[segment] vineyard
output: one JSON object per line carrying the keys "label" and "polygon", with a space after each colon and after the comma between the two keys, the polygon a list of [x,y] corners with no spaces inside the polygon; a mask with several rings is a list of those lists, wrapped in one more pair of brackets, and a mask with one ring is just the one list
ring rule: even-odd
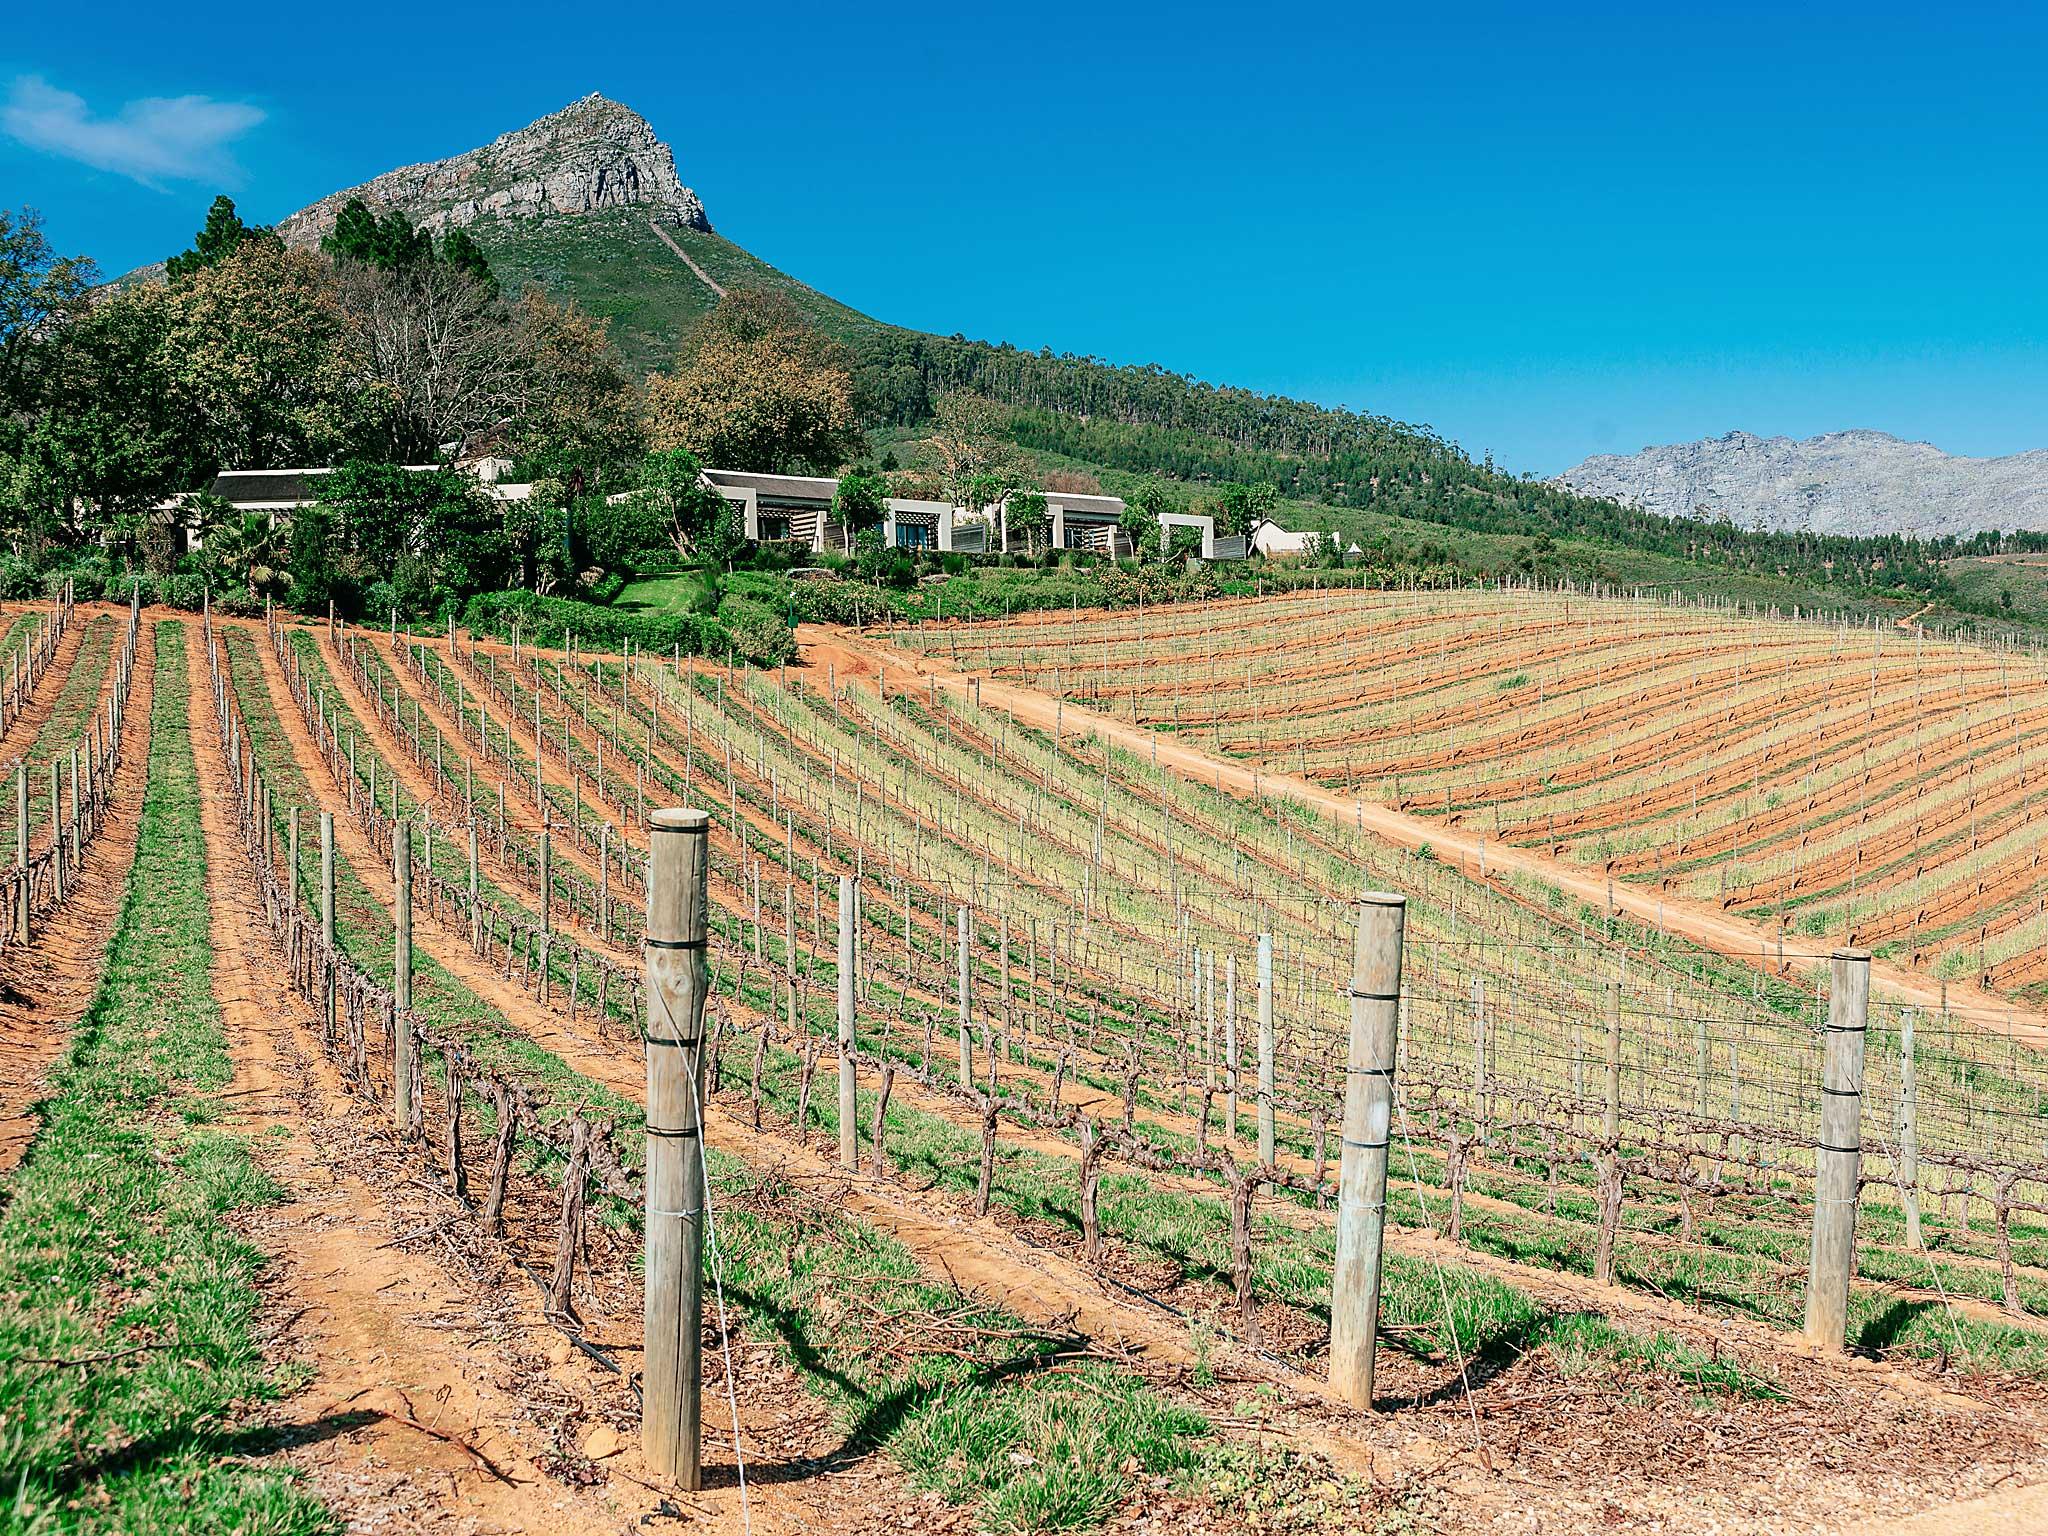
{"label": "vineyard", "polygon": [[[2007,1011],[1973,990],[1946,1008],[1889,996],[1859,949],[2025,997],[2043,939],[2028,773],[2045,700],[2034,657],[1646,601],[1490,593],[1328,594],[833,637],[781,672],[373,627],[183,618],[62,603],[4,616],[7,888],[8,1127],[23,1126],[0,1222],[0,1435],[23,1528],[149,1528],[188,1504],[227,1528],[318,1531],[398,1513],[423,1528],[817,1530],[1867,1529],[2048,1476],[2048,1070]],[[1775,926],[1769,957],[1734,956],[1614,903],[1379,836],[1365,800]],[[676,1365],[643,1327],[660,1251],[684,1219],[703,1234],[703,1320],[680,1357],[701,1397],[701,1487],[658,1461]],[[655,812],[704,812],[705,942],[660,912]],[[1378,1151],[1385,1236],[1360,1405],[1348,1259],[1362,1151]],[[697,1092],[652,1105],[680,950],[701,975]],[[1197,771],[1182,747],[1307,779],[1361,803],[1353,818]],[[1833,1337],[1815,1337],[1816,1230],[1853,1212]],[[1384,1086],[1378,1140],[1354,1116],[1360,1074]],[[1385,1053],[1361,1059],[1359,1020],[1379,1000]]]}
{"label": "vineyard", "polygon": [[1896,626],[1854,627],[1668,600],[1504,589],[1422,593],[1325,592],[1127,615],[1041,615],[1000,625],[932,626],[891,636],[904,650],[1055,696],[1421,818],[1754,919],[1805,949],[1822,940],[1853,943],[1927,972],[2026,999],[2048,995],[2048,917],[2040,859],[2048,834],[2048,664],[2034,651],[1986,649]]}

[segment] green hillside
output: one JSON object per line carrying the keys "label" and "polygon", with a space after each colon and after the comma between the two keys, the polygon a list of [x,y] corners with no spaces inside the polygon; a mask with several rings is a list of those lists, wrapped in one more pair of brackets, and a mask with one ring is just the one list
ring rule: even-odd
{"label": "green hillside", "polygon": [[469,227],[502,282],[512,290],[534,283],[555,296],[570,298],[587,313],[607,319],[621,355],[636,375],[669,366],[689,325],[718,301],[705,278],[725,289],[748,287],[786,292],[821,330],[846,338],[887,328],[793,279],[718,235],[666,222],[664,232],[704,274],[698,275],[639,210],[623,209],[590,214],[571,220],[485,220]]}

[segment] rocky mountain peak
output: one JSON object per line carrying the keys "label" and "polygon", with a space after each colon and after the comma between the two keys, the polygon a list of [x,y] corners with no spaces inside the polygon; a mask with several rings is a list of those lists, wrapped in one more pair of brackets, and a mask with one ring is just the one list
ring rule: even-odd
{"label": "rocky mountain peak", "polygon": [[311,245],[331,230],[346,202],[359,197],[375,211],[400,210],[420,226],[435,232],[492,219],[512,220],[575,217],[609,209],[637,207],[697,230],[711,228],[700,198],[680,181],[672,152],[640,114],[595,92],[486,145],[446,159],[399,168],[328,196],[280,221],[277,228],[290,244]]}
{"label": "rocky mountain peak", "polygon": [[2048,529],[2048,449],[1982,459],[1951,455],[1928,443],[1906,441],[1881,431],[1849,428],[1801,440],[1736,431],[1700,441],[1647,448],[1633,455],[1596,455],[1557,477],[1557,482],[1583,494],[1608,498],[1668,516],[1724,517],[1744,527],[1851,534],[1970,534],[1981,530]]}

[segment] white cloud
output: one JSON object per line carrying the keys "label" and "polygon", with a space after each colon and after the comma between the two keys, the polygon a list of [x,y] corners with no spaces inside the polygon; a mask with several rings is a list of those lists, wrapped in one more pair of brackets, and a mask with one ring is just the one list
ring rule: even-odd
{"label": "white cloud", "polygon": [[33,75],[15,79],[0,113],[0,131],[27,146],[125,176],[153,187],[168,181],[236,183],[240,170],[226,146],[264,120],[264,111],[247,103],[220,101],[201,95],[143,98],[127,102],[111,117],[96,117],[84,99]]}

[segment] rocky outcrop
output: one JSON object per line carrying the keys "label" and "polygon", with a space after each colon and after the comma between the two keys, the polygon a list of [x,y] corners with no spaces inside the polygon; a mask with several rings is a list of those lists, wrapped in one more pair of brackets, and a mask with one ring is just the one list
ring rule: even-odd
{"label": "rocky outcrop", "polygon": [[699,197],[679,180],[672,152],[640,114],[594,93],[490,144],[451,158],[392,170],[362,185],[337,192],[278,222],[279,231],[291,244],[312,245],[330,231],[346,202],[359,197],[375,211],[401,210],[419,226],[435,232],[492,218],[521,219],[582,215],[608,209],[641,208],[691,228],[709,230],[709,222]]}
{"label": "rocky outcrop", "polygon": [[1890,533],[1925,535],[2048,529],[2048,449],[1975,460],[1875,431],[1851,429],[1800,440],[1738,432],[1697,442],[1649,448],[1630,456],[1596,455],[1556,478],[1558,483],[1590,496],[1609,498],[1668,516],[1724,517],[1743,527],[1859,535]]}

